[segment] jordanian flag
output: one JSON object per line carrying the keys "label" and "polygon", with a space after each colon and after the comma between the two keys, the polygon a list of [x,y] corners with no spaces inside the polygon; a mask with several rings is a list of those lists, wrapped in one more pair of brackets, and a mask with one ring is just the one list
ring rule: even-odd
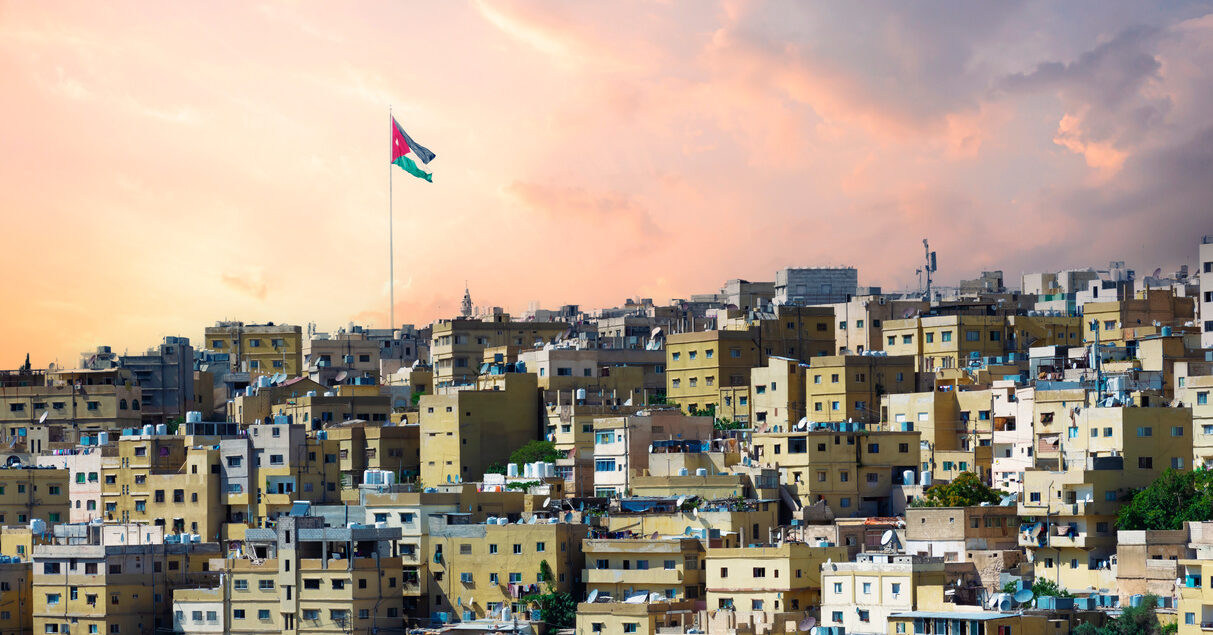
{"label": "jordanian flag", "polygon": [[434,153],[414,141],[392,116],[392,146],[391,163],[400,167],[409,173],[419,178],[432,182],[432,175],[427,166],[435,157]]}

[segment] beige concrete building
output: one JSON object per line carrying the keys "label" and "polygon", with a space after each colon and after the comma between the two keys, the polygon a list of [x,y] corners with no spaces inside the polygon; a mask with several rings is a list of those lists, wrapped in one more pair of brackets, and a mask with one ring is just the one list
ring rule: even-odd
{"label": "beige concrete building", "polygon": [[208,571],[210,559],[219,556],[219,545],[213,542],[165,542],[163,528],[149,525],[65,525],[55,526],[53,543],[35,546],[33,551],[32,614],[35,633],[138,634],[150,635],[171,628],[170,599],[175,589],[210,582],[215,578]]}
{"label": "beige concrete building", "polygon": [[799,621],[815,613],[822,600],[822,566],[829,562],[846,562],[847,548],[812,546],[801,543],[786,543],[777,545],[708,549],[706,559],[706,597],[708,610],[732,609],[738,623],[751,625],[757,630],[765,630],[778,623],[781,631],[785,620]]}
{"label": "beige concrete building", "polygon": [[891,615],[918,610],[938,610],[944,608],[945,566],[942,558],[925,558],[920,556],[877,553],[858,554],[854,562],[835,562],[825,565],[821,572],[822,599],[820,625],[830,627],[844,627],[847,633],[884,633]]}
{"label": "beige concrete building", "polygon": [[504,465],[513,451],[530,441],[542,438],[537,376],[527,373],[511,373],[501,377],[501,389],[445,388],[435,394],[422,396],[419,402],[422,454],[421,481],[428,485],[479,479],[490,465],[496,463]]}
{"label": "beige concrete building", "polygon": [[401,561],[392,548],[400,535],[400,530],[365,526],[345,527],[325,527],[322,517],[292,516],[281,519],[276,530],[256,529],[248,531],[241,556],[216,561],[222,574],[219,585],[197,585],[172,592],[173,630],[185,633],[308,633],[372,635],[386,628],[400,628],[402,621]]}
{"label": "beige concrete building", "polygon": [[882,396],[892,393],[896,394],[913,392],[915,385],[914,359],[908,356],[864,355],[833,355],[812,359],[806,375],[805,395],[807,414],[810,421],[852,421],[875,424],[881,420],[880,404]]}
{"label": "beige concrete building", "polygon": [[599,597],[609,597],[619,602],[641,593],[655,594],[665,601],[696,600],[704,597],[705,588],[702,574],[705,552],[701,539],[681,536],[659,537],[655,540],[649,537],[636,539],[585,539],[581,545],[587,569],[580,575],[588,591],[598,591]]}
{"label": "beige concrete building", "polygon": [[434,382],[436,386],[466,385],[474,382],[486,348],[504,346],[535,347],[539,348],[568,331],[569,325],[562,322],[527,322],[511,321],[509,314],[493,315],[489,320],[461,318],[436,321],[432,326],[431,363],[434,373]]}
{"label": "beige concrete building", "polygon": [[245,372],[255,375],[285,373],[289,378],[302,375],[302,332],[299,326],[269,323],[263,324],[247,324],[237,321],[220,321],[213,326],[205,328],[202,347],[230,355],[232,371]]}
{"label": "beige concrete building", "polygon": [[22,525],[36,519],[51,523],[68,522],[70,514],[69,470],[60,468],[18,467],[0,468],[0,524]]}

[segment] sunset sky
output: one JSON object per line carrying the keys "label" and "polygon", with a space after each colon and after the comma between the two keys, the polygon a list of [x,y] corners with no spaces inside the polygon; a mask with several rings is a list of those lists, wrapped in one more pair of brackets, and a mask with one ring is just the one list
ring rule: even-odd
{"label": "sunset sky", "polygon": [[610,307],[629,297],[669,298],[714,291],[728,278],[771,279],[778,267],[850,264],[859,268],[861,284],[914,288],[925,236],[939,253],[939,279],[947,284],[998,267],[1017,285],[1020,272],[1105,265],[1120,259],[1144,272],[1194,262],[1199,236],[1213,230],[1213,3],[1078,2],[904,3],[706,2],[484,2],[225,3],[0,2],[0,214],[0,263],[6,271],[0,327],[0,367],[16,367],[30,351],[34,365],[76,365],[79,353],[100,344],[139,352],[169,334],[200,340],[203,327],[219,319],[317,324],[326,331],[352,320],[381,327],[387,323],[388,104],[410,135],[436,153],[432,185],[394,168],[398,322],[422,324],[457,312],[466,279],[476,302],[522,312],[530,302]]}

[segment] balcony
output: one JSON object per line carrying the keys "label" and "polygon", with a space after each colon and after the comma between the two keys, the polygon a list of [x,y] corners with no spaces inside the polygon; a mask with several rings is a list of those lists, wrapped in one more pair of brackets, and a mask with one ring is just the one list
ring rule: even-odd
{"label": "balcony", "polygon": [[613,585],[617,584],[632,585],[680,585],[683,581],[683,572],[677,569],[657,569],[635,570],[609,569],[588,569],[583,571],[583,578],[588,585]]}

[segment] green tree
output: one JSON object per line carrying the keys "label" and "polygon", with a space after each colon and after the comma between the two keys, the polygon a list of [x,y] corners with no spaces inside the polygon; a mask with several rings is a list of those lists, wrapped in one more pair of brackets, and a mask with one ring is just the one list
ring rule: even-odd
{"label": "green tree", "polygon": [[991,488],[982,483],[976,475],[970,472],[963,472],[951,482],[934,485],[927,489],[924,496],[914,501],[911,506],[918,507],[951,507],[974,506],[984,502],[989,503],[997,503],[1007,494]]}
{"label": "green tree", "polygon": [[1181,471],[1169,468],[1147,487],[1135,493],[1131,501],[1120,509],[1117,516],[1116,525],[1119,530],[1181,530],[1185,521],[1206,521],[1213,517],[1213,473],[1202,468],[1191,471]]}
{"label": "green tree", "polygon": [[425,391],[419,391],[412,394],[410,398],[411,404],[413,406],[417,406],[422,396],[426,394]]}
{"label": "green tree", "polygon": [[533,602],[539,606],[541,620],[553,629],[575,628],[577,604],[571,594],[557,590],[553,583],[553,577],[550,566],[544,559],[540,564],[539,579],[545,586],[545,592],[526,596],[522,599],[527,602]]}
{"label": "green tree", "polygon": [[1033,594],[1037,597],[1048,596],[1068,598],[1074,596],[1065,589],[1061,589],[1054,581],[1042,578],[1036,580],[1031,587]]}
{"label": "green tree", "polygon": [[507,474],[507,470],[506,466],[500,463],[491,463],[485,470],[485,474]]}
{"label": "green tree", "polygon": [[1143,596],[1139,605],[1135,607],[1131,606],[1123,608],[1121,615],[1113,619],[1109,619],[1102,628],[1089,623],[1083,623],[1074,629],[1075,635],[1158,635],[1166,631],[1157,618],[1156,609],[1158,598],[1153,593]]}
{"label": "green tree", "polygon": [[555,443],[548,441],[535,440],[531,441],[514,451],[509,458],[509,462],[521,464],[539,462],[555,462],[564,456],[555,448]]}

